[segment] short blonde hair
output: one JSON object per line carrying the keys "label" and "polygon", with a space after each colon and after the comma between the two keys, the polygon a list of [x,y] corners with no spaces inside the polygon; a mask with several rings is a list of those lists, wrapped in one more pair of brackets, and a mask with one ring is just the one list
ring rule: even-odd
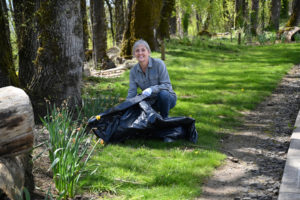
{"label": "short blonde hair", "polygon": [[134,57],[134,53],[136,49],[139,45],[144,45],[150,54],[151,52],[151,50],[148,43],[146,41],[142,39],[141,39],[137,41],[136,41],[133,46],[132,50],[132,54]]}

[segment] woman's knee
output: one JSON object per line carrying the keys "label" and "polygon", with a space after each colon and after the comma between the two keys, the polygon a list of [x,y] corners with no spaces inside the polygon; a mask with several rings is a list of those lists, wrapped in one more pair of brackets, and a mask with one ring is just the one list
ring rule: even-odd
{"label": "woman's knee", "polygon": [[170,96],[169,92],[165,90],[161,90],[158,94],[158,99],[161,100],[166,101],[164,100],[169,100]]}

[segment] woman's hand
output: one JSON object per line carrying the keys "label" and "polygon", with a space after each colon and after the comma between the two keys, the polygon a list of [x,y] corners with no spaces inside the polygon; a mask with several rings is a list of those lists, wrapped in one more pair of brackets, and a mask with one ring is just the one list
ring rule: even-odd
{"label": "woman's hand", "polygon": [[146,88],[148,89],[143,90],[142,94],[148,97],[149,96],[152,94],[152,89],[150,88]]}

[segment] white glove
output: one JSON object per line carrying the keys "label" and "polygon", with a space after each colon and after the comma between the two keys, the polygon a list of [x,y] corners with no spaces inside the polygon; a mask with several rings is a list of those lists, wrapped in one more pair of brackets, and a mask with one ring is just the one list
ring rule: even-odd
{"label": "white glove", "polygon": [[146,88],[148,89],[143,90],[142,94],[148,97],[149,96],[152,94],[152,89],[150,88]]}

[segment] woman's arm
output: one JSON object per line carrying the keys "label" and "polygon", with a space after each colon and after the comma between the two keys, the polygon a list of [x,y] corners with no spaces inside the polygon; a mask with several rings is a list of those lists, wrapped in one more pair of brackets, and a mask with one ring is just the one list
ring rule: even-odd
{"label": "woman's arm", "polygon": [[129,99],[135,97],[137,94],[137,85],[135,81],[134,81],[135,79],[133,71],[133,68],[130,72],[130,79],[128,92],[127,99]]}

